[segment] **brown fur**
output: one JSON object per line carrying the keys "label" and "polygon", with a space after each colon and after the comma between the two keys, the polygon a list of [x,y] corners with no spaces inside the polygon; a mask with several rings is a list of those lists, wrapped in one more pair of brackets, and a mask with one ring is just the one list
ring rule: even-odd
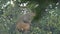
{"label": "brown fur", "polygon": [[30,28],[30,24],[28,23],[20,22],[22,23],[17,23],[16,28],[22,31],[26,31],[24,30],[28,31]]}

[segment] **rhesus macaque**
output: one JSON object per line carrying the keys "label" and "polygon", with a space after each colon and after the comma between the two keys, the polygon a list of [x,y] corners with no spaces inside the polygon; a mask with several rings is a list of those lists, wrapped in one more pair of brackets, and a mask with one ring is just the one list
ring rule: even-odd
{"label": "rhesus macaque", "polygon": [[30,30],[31,22],[32,20],[35,15],[35,13],[28,13],[20,17],[16,25],[16,29],[20,32],[24,32],[24,34],[28,34],[26,33]]}

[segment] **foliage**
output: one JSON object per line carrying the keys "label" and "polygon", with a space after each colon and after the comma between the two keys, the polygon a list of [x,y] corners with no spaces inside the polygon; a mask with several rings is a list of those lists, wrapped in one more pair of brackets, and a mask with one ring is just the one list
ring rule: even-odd
{"label": "foliage", "polygon": [[[12,0],[14,1],[10,0],[5,0],[7,1],[3,0],[0,0],[0,34],[19,34],[22,32],[19,33],[19,32],[14,29],[16,28],[14,28],[16,23],[20,16],[21,16],[25,13],[23,12],[25,9],[26,12],[26,9],[32,9],[27,11],[29,12],[30,11],[37,13],[36,14],[36,15],[32,21],[31,30],[30,34],[60,34],[60,2],[57,1],[59,0]],[[25,6],[24,3],[28,5]],[[21,6],[22,3],[23,6]],[[13,27],[13,28],[12,29],[12,27]],[[23,9],[24,9],[24,10],[23,10]]]}

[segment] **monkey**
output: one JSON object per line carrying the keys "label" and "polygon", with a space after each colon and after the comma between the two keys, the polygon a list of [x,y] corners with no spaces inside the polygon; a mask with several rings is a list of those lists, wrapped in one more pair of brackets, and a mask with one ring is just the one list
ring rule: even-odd
{"label": "monkey", "polygon": [[31,25],[31,22],[32,20],[35,15],[34,13],[28,13],[19,18],[18,22],[17,20],[16,28],[18,31],[23,33],[24,31],[24,34],[27,34],[30,29]]}

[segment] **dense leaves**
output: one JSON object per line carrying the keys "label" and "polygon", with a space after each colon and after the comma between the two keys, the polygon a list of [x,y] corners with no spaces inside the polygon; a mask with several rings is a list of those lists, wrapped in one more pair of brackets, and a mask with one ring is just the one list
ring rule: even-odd
{"label": "dense leaves", "polygon": [[[15,29],[16,23],[20,16],[21,16],[26,13],[23,11],[27,11],[27,13],[31,11],[35,13],[36,13],[36,15],[32,21],[30,34],[60,34],[60,1],[58,0],[12,0],[14,1],[10,0],[5,0],[7,1],[3,0],[0,0],[0,34],[19,34],[22,32],[19,32]],[[24,5],[25,4],[27,5]]]}

